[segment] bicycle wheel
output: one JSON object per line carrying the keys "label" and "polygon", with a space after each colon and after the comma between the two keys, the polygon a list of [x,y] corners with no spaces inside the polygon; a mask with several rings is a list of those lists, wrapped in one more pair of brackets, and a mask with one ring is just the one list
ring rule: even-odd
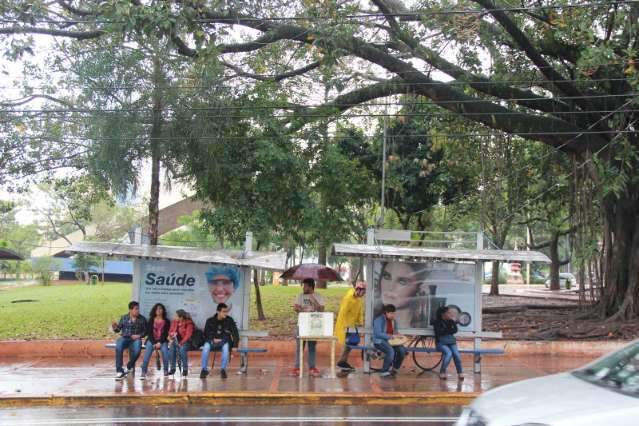
{"label": "bicycle wheel", "polygon": [[[431,371],[437,367],[441,362],[441,354],[438,352],[412,352],[413,361],[417,367],[424,371]],[[435,340],[432,336],[416,336],[409,344],[409,346],[417,349],[430,349],[435,350],[436,345]]]}

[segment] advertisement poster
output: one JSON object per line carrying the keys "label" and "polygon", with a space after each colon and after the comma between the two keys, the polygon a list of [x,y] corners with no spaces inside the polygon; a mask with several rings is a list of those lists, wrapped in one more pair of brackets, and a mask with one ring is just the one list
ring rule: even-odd
{"label": "advertisement poster", "polygon": [[241,285],[242,281],[240,268],[230,265],[204,264],[169,261],[146,261],[140,261],[140,277],[138,278],[140,311],[146,317],[155,303],[161,303],[165,305],[170,319],[174,318],[176,310],[183,309],[189,312],[197,327],[203,328],[207,318],[214,316],[218,303],[224,303],[231,307],[230,313],[240,329],[245,328],[242,323],[243,301]]}
{"label": "advertisement poster", "polygon": [[432,327],[439,308],[446,306],[456,311],[459,331],[473,331],[475,314],[475,264],[468,264],[437,262],[414,263],[396,262],[375,262],[373,278],[374,282],[374,316],[381,315],[383,304],[394,304],[397,310],[396,319],[399,328],[427,329]]}

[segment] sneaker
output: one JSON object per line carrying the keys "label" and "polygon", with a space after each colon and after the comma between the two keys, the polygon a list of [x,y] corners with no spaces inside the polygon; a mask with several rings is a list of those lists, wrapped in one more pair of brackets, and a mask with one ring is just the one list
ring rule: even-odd
{"label": "sneaker", "polygon": [[391,368],[389,371],[392,376],[396,376],[398,374],[398,370],[394,368]]}
{"label": "sneaker", "polygon": [[300,375],[300,369],[298,368],[293,368],[291,371],[291,375],[297,377]]}
{"label": "sneaker", "polygon": [[465,378],[463,374],[458,374],[458,381],[464,381],[464,377]]}
{"label": "sneaker", "polygon": [[145,380],[146,378],[146,373],[142,372],[140,378],[140,380]]}
{"label": "sneaker", "polygon": [[200,375],[200,379],[206,379],[206,377],[207,377],[209,373],[208,370],[206,370],[202,369]]}
{"label": "sneaker", "polygon": [[164,373],[164,377],[168,377],[172,374],[168,371],[165,371]]}
{"label": "sneaker", "polygon": [[380,377],[387,377],[391,376],[391,372],[389,371],[383,371],[380,373]]}
{"label": "sneaker", "polygon": [[444,373],[440,373],[439,376],[440,379],[443,380],[447,380],[447,375]]}
{"label": "sneaker", "polygon": [[124,380],[122,379],[126,378],[127,373],[124,371],[120,372],[118,372],[115,377],[116,380]]}
{"label": "sneaker", "polygon": [[227,374],[225,369],[221,369],[220,374],[222,379],[226,379],[227,378]]}
{"label": "sneaker", "polygon": [[184,369],[186,370],[182,370],[181,376],[184,378],[186,378],[188,375],[188,370]]}
{"label": "sneaker", "polygon": [[313,377],[321,377],[321,375],[320,371],[316,368],[310,368],[309,373],[310,376]]}
{"label": "sneaker", "polygon": [[175,375],[176,371],[175,369],[171,369],[168,373],[168,375],[172,375],[171,376]]}
{"label": "sneaker", "polygon": [[337,365],[338,367],[344,370],[348,370],[353,371],[355,370],[355,368],[347,362],[343,361],[341,361],[337,363]]}

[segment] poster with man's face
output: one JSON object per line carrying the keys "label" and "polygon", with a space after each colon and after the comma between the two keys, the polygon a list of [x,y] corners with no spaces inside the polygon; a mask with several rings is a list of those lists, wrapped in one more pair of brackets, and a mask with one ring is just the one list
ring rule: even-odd
{"label": "poster with man's face", "polygon": [[433,322],[437,317],[438,311],[444,306],[448,306],[453,312],[460,330],[469,331],[474,329],[475,307],[475,264],[469,264],[434,262],[417,263],[399,262],[375,262],[373,274],[374,286],[374,316],[381,314],[383,305],[392,303],[396,308],[396,320],[399,328],[427,329],[432,327]]}
{"label": "poster with man's face", "polygon": [[242,323],[243,301],[241,286],[242,280],[240,268],[230,265],[203,264],[169,261],[146,261],[140,261],[140,276],[138,280],[140,310],[143,315],[148,316],[154,304],[159,303],[165,304],[169,319],[174,319],[176,310],[183,309],[189,313],[197,326],[203,328],[207,318],[215,315],[218,303],[224,303],[230,307],[230,313],[240,329],[245,327]]}

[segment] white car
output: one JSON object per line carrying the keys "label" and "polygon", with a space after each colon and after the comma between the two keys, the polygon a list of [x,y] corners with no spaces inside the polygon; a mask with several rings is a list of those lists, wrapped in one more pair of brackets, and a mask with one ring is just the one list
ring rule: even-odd
{"label": "white car", "polygon": [[[575,288],[577,281],[575,276],[571,273],[559,273],[560,289],[564,289]],[[546,288],[550,288],[550,277],[548,277],[544,284]]]}
{"label": "white car", "polygon": [[574,371],[522,381],[495,388],[483,394],[464,410],[456,425],[461,426],[639,426],[639,339],[623,348]]}

